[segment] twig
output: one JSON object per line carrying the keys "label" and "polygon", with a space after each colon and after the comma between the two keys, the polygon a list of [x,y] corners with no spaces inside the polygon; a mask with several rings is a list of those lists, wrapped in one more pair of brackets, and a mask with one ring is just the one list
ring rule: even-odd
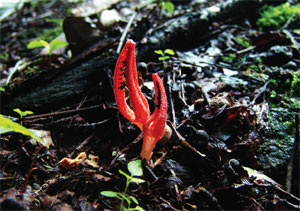
{"label": "twig", "polygon": [[242,54],[243,54],[253,50],[254,48],[255,50],[255,46],[251,46],[251,47],[244,49],[241,50],[236,52],[236,54],[239,54],[237,55]]}
{"label": "twig", "polygon": [[138,137],[126,146],[120,151],[119,151],[115,157],[111,162],[109,166],[112,166],[121,155],[126,151],[133,145],[140,141],[142,139],[143,135],[143,133],[141,132]]}
{"label": "twig", "polygon": [[154,181],[151,183],[156,183],[154,182],[158,181],[158,178],[152,170],[148,165],[145,165],[145,167],[146,171],[150,174]]}
{"label": "twig", "polygon": [[176,135],[179,141],[182,146],[187,148],[191,150],[197,154],[201,157],[204,158],[202,157],[206,157],[206,155],[200,152],[186,141],[184,137],[180,134],[174,126],[175,125],[170,124],[170,125],[172,129]]}
{"label": "twig", "polygon": [[115,51],[119,54],[122,48],[124,41],[129,30],[131,25],[132,25],[133,21],[136,16],[136,13],[134,13],[131,17],[125,28],[124,32],[123,32],[121,37],[120,40],[119,44],[117,48],[117,51]]}
{"label": "twig", "polygon": [[73,127],[77,127],[80,128],[84,127],[89,128],[93,128],[97,126],[101,125],[109,121],[110,119],[111,121],[110,117],[109,119],[106,119],[102,121],[93,123],[86,123],[82,124],[78,123],[73,124]]}
{"label": "twig", "polygon": [[37,156],[38,156],[40,151],[43,147],[41,144],[36,151],[36,152],[32,160],[27,174],[24,182],[23,188],[21,192],[23,194],[25,193],[27,188],[30,176],[32,172],[33,166],[36,160]]}
{"label": "twig", "polygon": [[159,197],[161,200],[167,204],[169,205],[167,206],[171,207],[169,208],[175,211],[179,211],[179,210],[172,206],[170,202],[161,197]]}
{"label": "twig", "polygon": [[286,22],[282,28],[283,29],[289,28],[288,27],[294,18],[295,18],[296,14],[297,13],[293,13],[292,15]]}
{"label": "twig", "polygon": [[169,98],[171,110],[172,116],[172,121],[176,128],[177,123],[176,120],[174,105],[173,103],[172,92],[172,79],[171,81],[170,76],[168,76],[169,93]]}
{"label": "twig", "polygon": [[79,146],[75,148],[75,149],[71,154],[71,158],[75,153],[76,152],[80,151],[80,149],[90,141],[93,136],[94,135],[91,135],[83,141]]}
{"label": "twig", "polygon": [[[174,188],[176,195],[176,199],[181,202],[182,200],[181,196],[179,192],[179,189],[177,183],[174,184]],[[177,177],[175,171],[170,168],[169,170],[174,178],[176,178]]]}
{"label": "twig", "polygon": [[55,116],[67,114],[77,113],[81,111],[83,111],[99,108],[102,106],[100,105],[96,105],[94,106],[93,106],[77,109],[78,108],[74,109],[65,111],[53,112],[44,114],[36,115],[26,116],[24,119],[24,121],[33,119],[49,117],[50,116]]}
{"label": "twig", "polygon": [[[76,106],[76,110],[79,110],[85,102],[87,98],[87,94],[81,101],[77,107]],[[68,128],[70,128],[72,123],[73,123],[74,117],[75,116],[73,116],[70,121],[69,124]]]}

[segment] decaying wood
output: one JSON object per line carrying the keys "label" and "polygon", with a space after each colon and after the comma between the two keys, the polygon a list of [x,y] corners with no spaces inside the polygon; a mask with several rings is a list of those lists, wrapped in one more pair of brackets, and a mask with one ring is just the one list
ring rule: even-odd
{"label": "decaying wood", "polygon": [[[19,95],[11,97],[6,96],[2,97],[2,103],[1,107],[3,112],[11,112],[13,108],[19,108],[24,109],[29,108],[34,111],[39,110],[47,111],[78,102],[91,91],[92,88],[99,86],[99,84],[104,82],[109,83],[106,69],[113,69],[117,56],[116,54],[112,55],[107,55],[96,57],[67,70],[50,80],[45,80],[45,83],[37,83],[36,87],[30,90],[23,90]],[[106,94],[112,89],[101,92],[102,87],[100,87],[99,97],[106,93]]]}
{"label": "decaying wood", "polygon": [[[228,0],[226,1],[196,12],[190,12],[178,17],[171,19],[146,36],[141,43],[137,46],[139,58],[151,57],[153,50],[170,48],[174,49],[182,49],[184,50],[194,48],[196,47],[222,30],[221,25],[224,24],[231,24],[239,22],[248,17],[250,19],[254,17],[256,13],[256,9],[260,6],[263,1],[255,0],[248,1],[242,0]],[[213,26],[215,21],[218,25],[217,28]]]}

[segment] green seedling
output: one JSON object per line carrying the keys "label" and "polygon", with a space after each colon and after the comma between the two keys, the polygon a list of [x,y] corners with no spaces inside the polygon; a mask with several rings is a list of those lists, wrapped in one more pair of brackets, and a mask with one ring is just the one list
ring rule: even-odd
{"label": "green seedling", "polygon": [[0,55],[0,59],[7,60],[9,58],[9,54],[7,53]]}
{"label": "green seedling", "polygon": [[[141,164],[141,160],[137,160],[129,162],[127,167],[129,172],[130,172],[130,175],[119,169],[119,173],[124,176],[125,176],[126,180],[126,183],[125,188],[123,193],[112,191],[101,191],[101,195],[108,197],[110,197],[117,198],[121,200],[120,209],[122,211],[127,211],[140,210],[140,211],[144,210],[143,208],[139,206],[139,203],[137,199],[133,196],[131,196],[127,194],[128,188],[130,183],[141,183],[146,182],[142,179],[138,178],[138,177],[143,175],[142,167]],[[135,207],[131,207],[132,202],[136,205]],[[126,207],[124,204],[125,200],[127,205]]]}
{"label": "green seedling", "polygon": [[0,116],[0,134],[3,134],[9,132],[15,132],[20,133],[27,136],[30,136],[31,138],[36,140],[46,147],[49,148],[49,145],[43,141],[40,137],[35,136],[31,131],[21,125],[17,123],[12,121],[12,120],[1,115]]}
{"label": "green seedling", "polygon": [[42,47],[46,48],[48,55],[51,56],[53,50],[62,47],[67,46],[68,44],[67,42],[60,40],[52,40],[49,44],[47,41],[40,39],[38,40],[34,40],[30,42],[27,46],[28,49],[30,49]]}
{"label": "green seedling", "polygon": [[157,54],[161,56],[157,59],[160,61],[165,61],[171,58],[169,57],[175,55],[175,52],[171,49],[167,49],[163,51],[161,50],[156,50],[153,52]]}
{"label": "green seedling", "polygon": [[162,9],[166,11],[171,14],[173,14],[175,10],[175,6],[174,5],[170,0],[143,0],[141,5],[142,5],[143,8],[143,6],[155,3]]}
{"label": "green seedling", "polygon": [[237,58],[236,54],[232,53],[231,53],[227,55],[224,55],[221,57],[224,62],[232,63],[236,61],[237,59]]}
{"label": "green seedling", "polygon": [[28,115],[35,114],[33,112],[28,110],[26,111],[22,111],[18,108],[14,108],[16,109],[13,109],[13,111],[19,114],[21,119],[26,116]]}
{"label": "green seedling", "polygon": [[174,4],[170,1],[160,0],[159,5],[160,3],[161,8],[168,12],[172,14],[174,13],[175,8]]}
{"label": "green seedling", "polygon": [[250,39],[246,38],[247,37],[242,38],[240,37],[236,37],[236,39],[239,45],[240,45],[245,48],[247,48],[251,47]]}

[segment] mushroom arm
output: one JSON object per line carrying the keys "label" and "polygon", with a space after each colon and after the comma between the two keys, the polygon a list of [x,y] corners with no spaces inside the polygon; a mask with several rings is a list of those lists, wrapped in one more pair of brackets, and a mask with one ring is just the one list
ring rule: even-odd
{"label": "mushroom arm", "polygon": [[153,113],[147,121],[143,126],[143,133],[144,137],[142,149],[140,156],[145,159],[150,160],[152,155],[152,152],[156,144],[162,137],[164,133],[165,129],[166,122],[167,116],[167,99],[165,89],[162,81],[158,75],[159,74],[153,74],[152,76],[155,88],[155,109]]}

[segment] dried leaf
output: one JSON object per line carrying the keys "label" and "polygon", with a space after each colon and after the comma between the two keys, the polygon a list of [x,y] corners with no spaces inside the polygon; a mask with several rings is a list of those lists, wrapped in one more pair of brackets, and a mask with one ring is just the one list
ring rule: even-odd
{"label": "dried leaf", "polygon": [[81,152],[75,159],[67,158],[63,158],[61,161],[60,160],[58,164],[62,166],[67,169],[75,168],[79,166],[79,164],[83,162],[86,158],[87,157],[85,152]]}

